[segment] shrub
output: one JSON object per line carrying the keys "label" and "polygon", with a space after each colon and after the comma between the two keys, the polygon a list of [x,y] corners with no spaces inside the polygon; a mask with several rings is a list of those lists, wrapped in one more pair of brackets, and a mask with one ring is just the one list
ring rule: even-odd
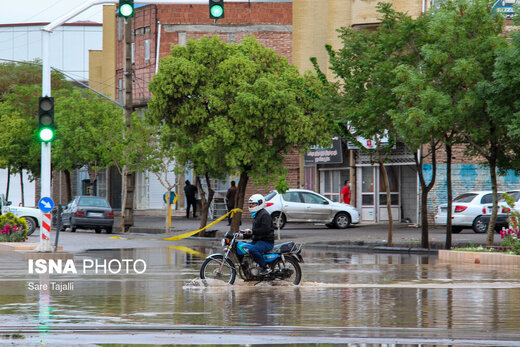
{"label": "shrub", "polygon": [[0,242],[25,242],[27,238],[27,226],[26,222],[24,218],[18,218],[13,214],[9,212],[9,213],[0,216]]}

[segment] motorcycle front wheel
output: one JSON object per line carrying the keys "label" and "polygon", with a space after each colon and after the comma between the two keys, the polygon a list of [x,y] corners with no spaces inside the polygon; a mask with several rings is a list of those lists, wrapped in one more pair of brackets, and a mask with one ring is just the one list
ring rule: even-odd
{"label": "motorcycle front wheel", "polygon": [[220,255],[213,255],[205,259],[201,267],[200,271],[200,275],[201,279],[212,279],[221,281],[225,282],[229,284],[233,284],[236,278],[236,270],[233,262],[229,259],[224,260],[224,256],[219,254]]}
{"label": "motorcycle front wheel", "polygon": [[276,277],[276,278],[285,282],[295,284],[293,285],[297,285],[301,282],[302,274],[301,269],[298,261],[290,256],[285,256],[285,263],[280,259],[276,260],[273,265],[273,273]]}

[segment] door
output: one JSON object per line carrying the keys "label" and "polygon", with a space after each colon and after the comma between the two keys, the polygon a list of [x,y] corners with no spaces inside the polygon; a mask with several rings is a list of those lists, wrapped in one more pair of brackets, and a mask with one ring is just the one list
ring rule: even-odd
{"label": "door", "polygon": [[[390,189],[391,208],[392,218],[393,221],[399,221],[400,201],[399,184],[400,170],[400,166],[386,166],[385,168],[387,173]],[[379,221],[389,221],[388,213],[387,202],[386,188],[384,182],[383,174],[381,172],[379,183],[379,199],[378,203],[379,207]]]}
{"label": "door", "polygon": [[307,192],[302,192],[301,194],[305,207],[307,220],[313,220],[326,222],[330,221],[331,210],[329,202],[323,198],[315,194]]}
{"label": "door", "polygon": [[371,166],[369,167],[361,167],[361,179],[358,186],[361,196],[361,220],[366,221],[375,222],[376,218],[375,211],[376,213],[375,198],[375,184],[374,180],[376,167]]}
{"label": "door", "polygon": [[288,221],[305,220],[305,212],[304,205],[302,202],[301,197],[299,192],[287,192],[282,195],[282,211],[286,216]]}

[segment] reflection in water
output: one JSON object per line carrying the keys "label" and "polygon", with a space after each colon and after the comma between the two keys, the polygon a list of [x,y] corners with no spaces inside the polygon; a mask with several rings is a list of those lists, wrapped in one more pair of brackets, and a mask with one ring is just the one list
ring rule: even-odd
{"label": "reflection in water", "polygon": [[204,326],[231,327],[250,326],[348,328],[411,329],[402,331],[417,337],[424,333],[413,329],[438,329],[470,335],[484,330],[495,336],[504,336],[504,332],[516,334],[520,312],[520,275],[518,271],[504,270],[498,267],[465,267],[438,264],[435,256],[362,253],[306,249],[303,254],[305,262],[302,266],[304,277],[301,286],[279,285],[271,283],[249,283],[239,280],[232,286],[216,282],[200,280],[198,274],[204,255],[216,251],[210,248],[198,248],[193,252],[171,247],[156,249],[123,249],[84,252],[74,258],[79,265],[83,259],[144,259],[147,264],[146,274],[113,275],[109,274],[65,275],[49,275],[48,281],[75,283],[71,292],[50,291],[50,298],[40,291],[28,289],[28,283],[41,281],[38,275],[28,275],[24,261],[11,259],[0,262],[0,315],[5,318],[4,327],[39,327],[43,319],[51,329],[61,326],[94,326],[103,327],[127,325],[139,327],[154,326]]}

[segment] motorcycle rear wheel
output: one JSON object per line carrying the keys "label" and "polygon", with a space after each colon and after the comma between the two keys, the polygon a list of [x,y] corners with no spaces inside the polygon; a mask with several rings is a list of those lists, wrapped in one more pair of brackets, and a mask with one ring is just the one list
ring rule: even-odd
{"label": "motorcycle rear wheel", "polygon": [[[302,276],[301,268],[297,260],[290,256],[285,256],[285,264],[280,258],[275,261],[273,265],[273,272],[272,272],[279,280],[296,285],[300,283]],[[283,276],[283,277],[276,276],[278,274],[287,274],[288,277]]]}
{"label": "motorcycle rear wheel", "polygon": [[233,263],[230,259],[224,259],[224,255],[214,255],[205,259],[201,267],[200,271],[200,275],[201,279],[212,279],[221,281],[225,282],[229,284],[233,284],[236,278],[236,271],[235,267]]}

